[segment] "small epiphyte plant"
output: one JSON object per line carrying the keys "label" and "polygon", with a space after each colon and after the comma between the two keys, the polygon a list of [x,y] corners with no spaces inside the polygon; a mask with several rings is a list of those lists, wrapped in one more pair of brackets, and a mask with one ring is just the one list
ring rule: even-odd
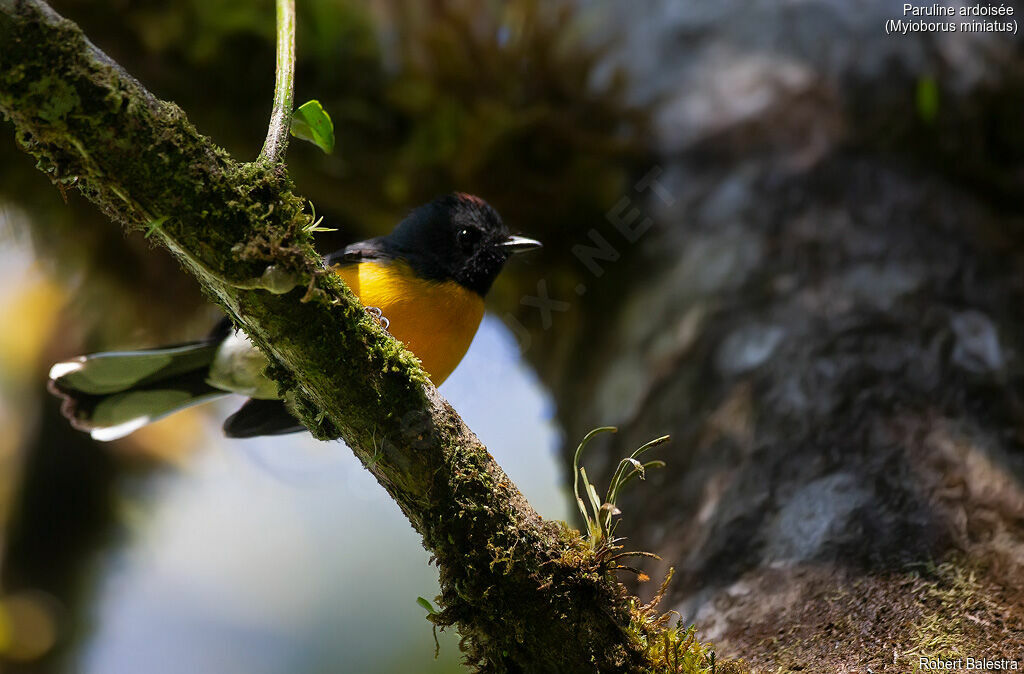
{"label": "small epiphyte plant", "polygon": [[[697,637],[695,624],[686,627],[679,613],[674,610],[659,614],[658,607],[666,593],[674,572],[671,568],[658,591],[649,603],[641,605],[634,603],[630,630],[637,635],[646,652],[648,660],[654,665],[650,671],[660,674],[717,674],[716,654],[711,644],[701,642]],[[736,672],[741,670],[730,668],[729,672]],[[673,616],[677,619],[672,626]]]}
{"label": "small epiphyte plant", "polygon": [[[620,460],[613,474],[603,502],[599,497],[597,488],[590,481],[584,467],[580,465],[581,456],[588,443],[598,434],[617,431],[617,427],[600,427],[592,430],[582,440],[575,453],[573,463],[574,482],[573,487],[578,507],[586,525],[585,538],[601,562],[612,563],[626,556],[641,556],[657,558],[653,553],[643,552],[615,553],[623,547],[616,544],[623,539],[614,536],[622,512],[616,504],[623,488],[635,478],[645,479],[647,469],[666,466],[663,461],[657,460],[642,463],[638,458],[649,450],[669,440],[670,436],[666,435],[652,440],[635,450],[631,455]],[[632,571],[642,578],[647,577],[638,570],[615,563],[614,568]],[[580,491],[581,481],[586,502]]]}
{"label": "small epiphyte plant", "polygon": [[680,619],[674,628],[667,629],[662,633],[662,643],[653,645],[653,650],[657,651],[659,646],[662,653],[656,653],[660,657],[655,660],[658,664],[663,666],[665,671],[675,674],[688,674],[692,672],[702,674],[716,674],[717,667],[715,652],[706,644],[702,644],[696,637],[696,625],[691,625],[685,629]]}
{"label": "small epiphyte plant", "polygon": [[[626,557],[647,557],[659,559],[654,553],[638,551],[621,552],[623,539],[614,536],[622,512],[616,504],[623,488],[635,478],[645,479],[647,469],[666,466],[661,460],[641,462],[640,457],[649,450],[668,441],[671,437],[666,435],[650,441],[619,461],[613,474],[603,503],[580,461],[585,447],[598,434],[617,431],[616,427],[600,427],[589,432],[583,439],[577,449],[573,460],[574,480],[574,492],[580,512],[587,526],[586,539],[600,568],[607,571],[625,570],[636,574],[640,580],[648,580],[647,576],[638,569],[623,565],[618,561]],[[631,620],[629,629],[644,647],[648,660],[655,666],[650,671],[660,674],[717,674],[715,654],[710,645],[702,643],[697,639],[695,626],[685,627],[677,611],[659,613],[658,608],[668,589],[674,570],[670,568],[659,590],[648,604],[639,604],[638,600],[631,600]],[[674,616],[678,618],[674,626],[670,624]]]}
{"label": "small epiphyte plant", "polygon": [[317,217],[315,206],[313,202],[308,201],[311,210],[311,214],[307,223],[303,228],[304,232],[308,233],[329,232],[334,232],[338,230],[335,228],[330,228],[322,226],[323,216]]}
{"label": "small epiphyte plant", "polygon": [[440,647],[437,635],[437,625],[434,621],[434,617],[439,615],[439,613],[434,607],[431,602],[422,596],[418,596],[416,602],[427,611],[427,619],[432,623],[433,629],[433,635],[435,643],[435,652],[434,656],[435,660],[439,657],[439,653]]}

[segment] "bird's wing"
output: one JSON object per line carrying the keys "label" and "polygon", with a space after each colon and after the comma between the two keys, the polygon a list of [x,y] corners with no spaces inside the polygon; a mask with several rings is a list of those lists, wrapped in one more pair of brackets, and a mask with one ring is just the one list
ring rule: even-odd
{"label": "bird's wing", "polygon": [[353,243],[340,250],[334,252],[326,256],[325,260],[328,265],[343,265],[352,264],[367,260],[393,258],[394,254],[385,236]]}
{"label": "bird's wing", "polygon": [[225,435],[232,438],[247,438],[268,435],[279,435],[305,431],[306,429],[296,418],[289,413],[283,401],[279,400],[271,400],[249,399],[241,408],[225,420],[223,427]]}

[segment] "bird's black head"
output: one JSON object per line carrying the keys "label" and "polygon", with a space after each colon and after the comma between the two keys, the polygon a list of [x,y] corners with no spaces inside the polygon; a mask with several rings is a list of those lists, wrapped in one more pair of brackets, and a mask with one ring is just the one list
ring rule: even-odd
{"label": "bird's black head", "polygon": [[395,254],[407,260],[421,277],[436,280],[453,280],[482,296],[486,294],[508,259],[514,253],[540,247],[540,242],[512,235],[496,211],[479,197],[461,193],[454,193],[439,198],[414,210],[386,239]]}

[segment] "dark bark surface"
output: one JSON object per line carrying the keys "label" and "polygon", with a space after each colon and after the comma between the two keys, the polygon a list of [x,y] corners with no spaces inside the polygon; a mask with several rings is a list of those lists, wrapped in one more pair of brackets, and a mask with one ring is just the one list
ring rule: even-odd
{"label": "dark bark surface", "polygon": [[[530,298],[519,309],[516,320],[532,329],[526,353],[556,395],[570,455],[576,438],[595,425],[618,424],[622,430],[587,457],[589,471],[605,481],[616,460],[650,434],[673,433],[674,443],[658,453],[669,465],[625,495],[621,530],[633,547],[658,552],[666,561],[647,566],[654,579],[674,564],[678,573],[669,594],[674,607],[724,650],[766,671],[909,671],[920,656],[1024,659],[1024,408],[1021,400],[1024,287],[1022,239],[1024,64],[1019,40],[1004,33],[885,36],[884,21],[900,9],[892,3],[800,3],[794,6],[665,2],[640,17],[626,2],[609,9],[624,34],[620,61],[632,70],[637,96],[660,99],[654,169],[596,229],[619,255],[579,254],[547,289],[556,301],[547,327]],[[937,113],[924,100],[935,85]],[[521,288],[534,297],[537,278]]]}

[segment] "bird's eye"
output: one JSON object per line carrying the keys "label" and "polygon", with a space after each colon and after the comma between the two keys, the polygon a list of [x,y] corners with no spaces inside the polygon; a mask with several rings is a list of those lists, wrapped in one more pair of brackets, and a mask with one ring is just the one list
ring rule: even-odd
{"label": "bird's eye", "polygon": [[471,227],[461,229],[457,234],[457,243],[462,250],[468,252],[477,244],[481,237],[481,233],[479,229]]}

